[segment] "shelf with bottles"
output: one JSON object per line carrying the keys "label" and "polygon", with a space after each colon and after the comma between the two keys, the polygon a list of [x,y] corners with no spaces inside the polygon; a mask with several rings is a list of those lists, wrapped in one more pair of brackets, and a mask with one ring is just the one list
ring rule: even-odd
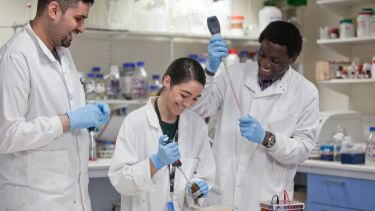
{"label": "shelf with bottles", "polygon": [[329,80],[324,80],[316,81],[320,84],[360,84],[375,83],[375,79],[331,79]]}
{"label": "shelf with bottles", "polygon": [[[112,41],[127,39],[146,39],[158,41],[159,40],[169,40],[173,39],[175,41],[188,41],[195,42],[198,40],[203,42],[207,44],[211,36],[207,32],[207,35],[203,34],[180,33],[174,32],[166,32],[138,31],[122,30],[112,29],[90,28],[86,28],[86,31],[78,36],[79,39],[88,39],[86,38],[95,39],[101,39],[105,40]],[[259,44],[256,37],[251,37],[244,35],[245,36],[224,35],[223,37],[227,40],[231,42],[238,43],[242,45],[255,46],[259,46]]]}
{"label": "shelf with bottles", "polygon": [[348,13],[349,12],[351,7],[363,5],[375,4],[375,0],[318,0],[315,2],[323,8],[327,9],[329,12],[337,14],[343,17],[345,17]]}
{"label": "shelf with bottles", "polygon": [[371,36],[367,37],[360,37],[346,38],[328,39],[321,39],[317,40],[317,44],[328,45],[332,45],[336,44],[340,45],[345,44],[359,44],[374,43],[375,39],[375,36]]}

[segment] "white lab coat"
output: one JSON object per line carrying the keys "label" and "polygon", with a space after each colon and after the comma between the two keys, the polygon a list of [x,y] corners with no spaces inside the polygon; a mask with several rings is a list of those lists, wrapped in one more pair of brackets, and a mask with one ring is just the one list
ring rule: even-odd
{"label": "white lab coat", "polygon": [[[150,98],[147,104],[131,113],[125,118],[120,130],[116,143],[116,148],[108,174],[111,182],[117,191],[122,195],[121,200],[121,211],[130,211],[151,210],[160,211],[164,210],[166,202],[170,199],[168,166],[165,166],[151,177],[149,158],[158,151],[159,138],[162,134],[157,115],[154,109],[154,104],[155,98]],[[215,171],[215,165],[211,149],[209,145],[207,133],[207,127],[204,121],[196,114],[187,110],[180,115],[178,133],[178,145],[180,150],[182,166],[181,167],[188,178],[197,178],[204,179],[211,188],[212,188]],[[185,191],[187,183],[180,171],[176,168],[175,187],[175,195],[178,199],[178,203],[181,210],[192,210],[195,205],[192,199]],[[199,206],[203,204],[203,199],[199,199]]]}
{"label": "white lab coat", "polygon": [[234,89],[238,96],[243,113],[252,115],[260,122],[264,129],[276,134],[276,144],[269,150],[262,145],[253,143],[240,135],[239,120],[241,116],[234,99],[227,76],[223,70],[214,77],[207,76],[207,83],[201,98],[194,106],[193,110],[205,117],[209,116],[222,109],[214,139],[213,148],[217,168],[216,177],[216,182],[206,202],[211,205],[228,205],[239,211],[252,210],[259,210],[259,201],[270,200],[274,194],[283,197],[283,190],[287,191],[290,198],[293,198],[293,181],[298,163],[305,161],[314,147],[316,134],[319,122],[319,116],[318,93],[316,88],[300,74],[290,68],[282,78],[263,91],[258,84],[258,66],[256,61],[230,66],[229,71],[234,82]]}
{"label": "white lab coat", "polygon": [[58,115],[76,109],[85,105],[84,91],[82,86],[69,50],[58,46],[57,51],[61,58],[62,66],[55,59],[51,52],[33,32],[29,24],[3,46],[0,51],[0,211],[73,211],[92,210],[88,193],[88,157],[89,137],[86,129],[71,131],[63,134],[63,130]]}

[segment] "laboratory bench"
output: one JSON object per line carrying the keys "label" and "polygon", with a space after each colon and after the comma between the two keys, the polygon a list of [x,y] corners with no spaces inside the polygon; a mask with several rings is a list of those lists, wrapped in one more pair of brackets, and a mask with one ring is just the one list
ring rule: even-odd
{"label": "laboratory bench", "polygon": [[[297,170],[298,174],[306,174],[307,178],[307,189],[306,210],[310,211],[323,210],[327,211],[332,210],[349,211],[354,210],[375,211],[375,202],[374,198],[375,194],[375,165],[358,165],[342,164],[339,162],[312,160],[308,160],[298,166]],[[90,183],[100,181],[105,184],[110,185],[108,178],[108,171],[111,160],[109,159],[99,159],[96,161],[89,161],[89,171]],[[90,193],[93,203],[97,203],[93,199],[92,193]],[[119,194],[115,196],[119,198]]]}

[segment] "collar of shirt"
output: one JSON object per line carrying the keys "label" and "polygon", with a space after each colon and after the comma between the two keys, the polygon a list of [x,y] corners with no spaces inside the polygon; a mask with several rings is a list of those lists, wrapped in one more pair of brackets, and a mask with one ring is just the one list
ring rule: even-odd
{"label": "collar of shirt", "polygon": [[281,74],[274,77],[270,80],[263,80],[259,77],[259,73],[258,76],[258,83],[262,91],[269,87],[270,86],[276,81],[282,78],[285,73],[285,72]]}

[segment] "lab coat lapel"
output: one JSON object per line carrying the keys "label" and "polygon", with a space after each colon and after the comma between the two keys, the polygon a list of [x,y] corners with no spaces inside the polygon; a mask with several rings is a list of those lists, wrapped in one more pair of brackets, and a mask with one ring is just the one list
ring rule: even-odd
{"label": "lab coat lapel", "polygon": [[158,134],[162,134],[162,131],[159,122],[154,106],[155,101],[157,97],[150,97],[146,105],[146,114],[149,125],[154,128],[157,129],[158,133]]}

